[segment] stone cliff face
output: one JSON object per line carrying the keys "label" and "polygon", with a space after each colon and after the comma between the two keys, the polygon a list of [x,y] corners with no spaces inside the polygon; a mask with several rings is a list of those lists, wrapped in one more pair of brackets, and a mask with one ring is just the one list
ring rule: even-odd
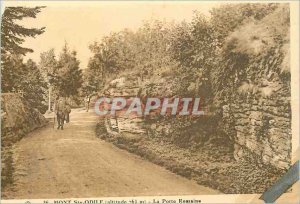
{"label": "stone cliff face", "polygon": [[278,77],[274,77],[273,79],[264,83],[265,79],[260,77],[260,83],[256,83],[254,88],[255,90],[247,91],[247,93],[237,93],[233,98],[232,102],[223,106],[223,118],[227,132],[235,143],[235,150],[234,155],[237,160],[245,157],[254,157],[258,163],[271,164],[279,168],[287,168],[290,166],[291,152],[291,117],[290,94],[290,89],[289,84],[281,81]]}
{"label": "stone cliff face", "polygon": [[[141,89],[140,86],[140,82],[138,77],[126,75],[115,79],[111,81],[104,91],[104,94],[108,97],[122,97],[127,98],[134,97],[138,96]],[[108,117],[110,118],[106,118],[106,123],[107,131],[109,132],[128,133],[137,133],[135,134],[144,133],[146,131],[143,126],[143,119],[141,118],[133,117],[135,118],[121,117]]]}
{"label": "stone cliff face", "polygon": [[[291,103],[290,72],[289,33],[289,8],[282,6],[261,21],[247,24],[242,27],[231,36],[228,41],[233,48],[227,49],[227,54],[244,56],[244,60],[238,67],[236,71],[236,77],[232,82],[232,90],[228,98],[224,101],[223,112],[223,116],[224,128],[235,144],[234,156],[238,160],[242,158],[251,158],[256,162],[260,164],[270,164],[281,169],[286,169],[290,166],[291,158]],[[232,63],[228,65],[232,67]]]}

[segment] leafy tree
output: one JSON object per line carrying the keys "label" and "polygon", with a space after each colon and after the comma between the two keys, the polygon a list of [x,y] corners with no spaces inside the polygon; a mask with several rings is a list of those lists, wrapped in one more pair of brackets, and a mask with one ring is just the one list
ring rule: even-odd
{"label": "leafy tree", "polygon": [[164,22],[155,21],[145,23],[138,31],[134,32],[127,29],[104,37],[100,43],[96,42],[89,46],[94,55],[91,59],[89,64],[95,75],[101,74],[102,79],[106,79],[106,73],[120,73],[126,70],[129,70],[138,72],[141,78],[149,77],[154,70],[159,70],[159,68],[167,66],[172,63],[171,57],[168,53],[169,45],[169,38],[172,26]]}
{"label": "leafy tree", "polygon": [[53,83],[54,75],[54,71],[57,65],[57,62],[55,54],[54,49],[50,49],[50,50],[41,53],[40,56],[40,61],[38,66],[41,73],[44,79],[47,83],[47,89],[44,90],[45,94],[44,95],[44,99],[48,101],[49,101],[49,91],[50,93],[50,100],[52,100],[53,102],[57,95],[57,90],[55,90],[52,83]]}
{"label": "leafy tree", "polygon": [[5,66],[9,66],[11,69],[4,69],[2,75],[5,75],[7,77],[6,80],[2,80],[2,89],[12,92],[21,93],[24,97],[30,104],[34,108],[36,108],[42,112],[44,112],[46,107],[43,103],[44,101],[43,95],[46,87],[46,83],[39,70],[35,62],[30,59],[24,64],[21,56],[15,55],[10,55],[9,59],[4,62]]}
{"label": "leafy tree", "polygon": [[26,62],[24,69],[21,71],[23,71],[23,75],[21,75],[20,80],[21,87],[20,88],[24,94],[24,98],[30,103],[32,107],[36,108],[43,113],[47,110],[47,106],[44,102],[44,96],[47,85],[42,75],[35,62],[30,59]]}
{"label": "leafy tree", "polygon": [[81,95],[84,96],[88,95],[89,96],[96,94],[96,92],[102,88],[104,87],[101,87],[102,83],[101,82],[103,81],[99,81],[101,77],[101,75],[95,75],[92,69],[88,68],[84,70],[83,75],[83,82],[81,91]]}
{"label": "leafy tree", "polygon": [[95,42],[89,46],[90,49],[94,55],[92,59],[90,60],[89,65],[94,71],[99,72],[102,76],[102,78],[105,78],[106,73],[114,73],[122,71],[128,69],[133,68],[133,49],[132,45],[133,39],[133,33],[127,30],[117,33],[113,33],[109,36],[105,36],[102,40],[101,43]]}
{"label": "leafy tree", "polygon": [[58,94],[68,97],[78,95],[79,91],[79,89],[82,85],[82,71],[79,67],[79,62],[76,57],[76,52],[74,51],[71,52],[68,47],[67,44],[65,44],[58,60],[57,65],[54,70],[53,78],[53,82],[54,86],[58,92]]}
{"label": "leafy tree", "polygon": [[47,51],[40,54],[40,57],[39,68],[41,72],[47,81],[49,80],[48,78],[55,74],[54,73],[54,72],[58,62],[57,62],[55,54],[54,49],[51,49]]}
{"label": "leafy tree", "polygon": [[2,59],[1,72],[2,77],[1,78],[1,86],[2,92],[16,92],[21,91],[22,86],[20,83],[20,78],[24,73],[25,65],[23,64],[23,60],[21,56],[17,55],[6,55],[5,59]]}
{"label": "leafy tree", "polygon": [[14,22],[28,17],[31,18],[36,18],[36,15],[40,12],[43,7],[28,8],[22,7],[6,7],[2,15],[1,34],[1,71],[2,77],[1,82],[2,88],[2,92],[14,92],[20,90],[20,76],[24,73],[24,69],[25,65],[23,64],[22,59],[20,55],[24,55],[29,52],[33,52],[33,49],[21,47],[25,37],[35,37],[43,33],[45,28],[35,29],[37,28],[26,28]]}
{"label": "leafy tree", "polygon": [[[177,92],[180,94],[198,96],[202,97],[202,101],[207,103],[211,101],[212,97],[211,86],[209,79],[210,77],[211,71],[214,67],[214,62],[216,55],[216,44],[215,40],[212,35],[213,30],[209,20],[204,16],[196,12],[195,15],[191,23],[184,22],[180,24],[175,27],[172,33],[171,54],[174,59],[179,62],[179,66],[177,70],[178,73],[175,80],[178,81]],[[185,81],[185,84],[180,82]],[[189,92],[186,91],[188,88]]]}
{"label": "leafy tree", "polygon": [[160,69],[165,69],[165,70],[169,69],[174,66],[174,62],[171,58],[169,51],[170,47],[170,39],[172,31],[173,24],[170,24],[163,21],[157,21],[147,22],[138,30],[136,34],[136,38],[135,43],[136,41],[135,49],[137,54],[135,59],[136,69],[140,71],[140,75],[141,79],[151,77],[155,71],[160,75]]}

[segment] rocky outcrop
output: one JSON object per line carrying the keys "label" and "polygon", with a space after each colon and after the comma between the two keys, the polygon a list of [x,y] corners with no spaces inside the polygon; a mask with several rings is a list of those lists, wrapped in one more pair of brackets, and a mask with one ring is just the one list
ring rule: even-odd
{"label": "rocky outcrop", "polygon": [[[110,82],[105,88],[103,92],[106,97],[123,97],[127,99],[134,97],[138,97],[142,99],[149,97],[167,97],[175,95],[174,90],[174,82],[172,76],[165,76],[163,77],[159,74],[155,73],[149,78],[143,80],[139,77],[138,73],[131,73],[127,74],[123,74],[118,77]],[[107,123],[112,131],[115,131],[120,133],[124,132],[136,134],[145,133],[149,134],[150,137],[157,136],[162,134],[165,136],[169,135],[176,131],[177,127],[185,128],[193,123],[185,121],[172,119],[172,117],[163,117],[154,114],[146,118],[142,117],[119,117],[112,117],[106,118]]]}
{"label": "rocky outcrop", "polygon": [[[127,99],[138,96],[141,89],[140,83],[141,83],[139,79],[136,75],[131,76],[129,75],[125,75],[127,76],[122,76],[111,81],[106,88],[105,87],[104,93],[106,97],[123,97]],[[112,133],[113,132],[123,133],[124,132],[137,134],[141,133],[145,133],[145,130],[143,126],[143,119],[139,117],[117,117],[111,116],[113,117],[108,117],[105,119],[107,130],[107,131]]]}
{"label": "rocky outcrop", "polygon": [[2,150],[1,148],[2,162],[2,176],[1,174],[2,187],[5,187],[7,183],[12,183],[12,175],[13,171],[12,160],[12,146],[17,142],[23,138],[26,134],[32,131],[37,128],[44,126],[47,122],[45,118],[40,114],[38,110],[31,108],[30,106],[24,98],[18,94],[8,93],[4,94],[1,94],[1,142]]}
{"label": "rocky outcrop", "polygon": [[[285,171],[279,168],[287,168],[290,148],[290,138],[278,139],[280,137],[289,133],[290,123],[289,106],[289,87],[287,83],[280,82],[279,76],[273,75],[271,82],[264,82],[262,78],[257,78],[256,84],[261,84],[257,87],[251,87],[251,92],[245,85],[236,92],[231,103],[224,104],[222,118],[217,115],[205,115],[195,119],[187,117],[164,117],[160,116],[149,118],[135,118],[117,117],[101,118],[97,127],[97,135],[121,148],[139,155],[176,173],[195,180],[200,184],[214,188],[226,193],[262,193],[276,181]],[[140,83],[136,74],[130,76],[122,76],[113,80],[106,90],[106,96],[122,96],[126,97],[145,96],[156,96],[163,93],[167,95],[172,93],[167,90],[171,89],[172,79],[165,78]],[[274,90],[270,96],[264,93],[266,87]],[[274,132],[280,126],[283,131]],[[276,146],[284,147],[285,149],[276,148]],[[284,158],[278,159],[277,155]]]}
{"label": "rocky outcrop", "polygon": [[46,120],[43,116],[38,110],[31,108],[29,104],[18,94],[1,94],[1,108],[2,106],[1,118],[2,146],[4,147],[9,146],[20,140],[24,135],[33,130],[46,124]]}

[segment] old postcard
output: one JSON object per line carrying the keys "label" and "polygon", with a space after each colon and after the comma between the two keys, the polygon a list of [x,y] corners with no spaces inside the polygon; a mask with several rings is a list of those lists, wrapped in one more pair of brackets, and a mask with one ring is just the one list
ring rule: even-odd
{"label": "old postcard", "polygon": [[1,203],[42,203],[137,204],[160,203],[299,203],[299,11],[299,1],[71,1],[21,1],[3,0],[1,4]]}

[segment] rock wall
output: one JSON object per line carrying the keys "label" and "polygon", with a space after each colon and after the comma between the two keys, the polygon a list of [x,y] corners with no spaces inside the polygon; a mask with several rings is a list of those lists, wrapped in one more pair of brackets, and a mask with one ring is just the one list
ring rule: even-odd
{"label": "rock wall", "polygon": [[233,194],[238,193],[262,193],[272,185],[282,174],[278,169],[268,165],[261,168],[253,162],[246,160],[242,160],[236,161],[233,157],[233,143],[217,124],[218,119],[213,116],[206,115],[198,120],[191,120],[188,118],[155,118],[143,120],[140,118],[119,118],[117,123],[114,118],[100,118],[96,130],[97,136],[102,139],[112,143],[120,148],[136,154],[175,173],[194,180],[201,185],[207,186],[222,191],[220,192]]}
{"label": "rock wall", "polygon": [[[185,117],[164,117],[160,116],[148,118],[124,118],[120,117],[100,118],[97,128],[97,134],[100,138],[110,142],[121,148],[141,156],[176,173],[195,180],[200,184],[214,188],[226,193],[262,193],[274,183],[285,171],[279,168],[288,168],[288,163],[283,159],[277,157],[289,157],[289,138],[282,140],[278,139],[275,134],[266,137],[265,131],[272,132],[281,126],[282,134],[278,133],[278,137],[286,135],[290,126],[289,111],[289,88],[288,83],[282,83],[278,76],[274,75],[268,83],[263,82],[263,77],[259,77],[254,83],[258,86],[251,91],[235,91],[231,102],[223,106],[223,118],[218,114],[207,114],[196,119]],[[164,93],[168,94],[169,87],[163,84],[170,82],[164,78],[164,82],[154,84],[147,82],[139,85],[142,89],[136,87],[138,79],[132,76],[128,77],[120,77],[113,81],[106,89],[106,96],[144,96],[148,95],[153,96]],[[266,88],[273,87],[272,94],[261,95]],[[286,149],[277,151],[276,146],[284,147]],[[273,161],[284,161],[275,165]]]}
{"label": "rock wall", "polygon": [[241,67],[239,74],[243,76],[243,81],[235,80],[236,87],[235,91],[231,93],[229,98],[223,107],[223,113],[224,127],[235,143],[235,150],[234,155],[237,160],[244,158],[252,158],[255,162],[263,164],[270,164],[278,168],[283,169],[289,168],[291,160],[291,103],[290,77],[289,68],[289,46],[283,43],[279,43],[274,46],[262,49],[260,55],[249,57],[249,61],[245,67]]}
{"label": "rock wall", "polygon": [[[289,115],[283,112],[279,112],[280,107],[273,105],[277,101],[260,99],[258,103],[257,100],[249,101],[240,100],[233,104],[224,106],[224,119],[233,118],[234,122],[233,126],[235,131],[233,138],[235,142],[235,148],[234,157],[238,160],[244,157],[255,157],[257,162],[261,162],[267,164],[269,163],[280,168],[287,168],[290,166],[291,150],[291,120]],[[260,106],[259,103],[265,103],[265,106]]]}
{"label": "rock wall", "polygon": [[278,168],[283,169],[289,168],[291,160],[291,141],[292,137],[291,132],[291,89],[290,84],[291,80],[290,69],[290,34],[289,30],[290,20],[289,7],[286,5],[281,5],[275,11],[268,15],[260,21],[255,21],[245,24],[234,32],[227,40],[225,61],[229,62],[225,65],[227,70],[233,67],[232,78],[227,88],[225,85],[223,89],[229,91],[228,97],[224,99],[223,114],[224,128],[235,144],[234,157],[238,160],[242,158],[249,158],[259,164],[270,164]]}
{"label": "rock wall", "polygon": [[236,97],[234,103],[223,106],[223,119],[231,131],[229,133],[234,141],[235,145],[234,157],[238,160],[244,157],[254,157],[258,163],[271,164],[276,167],[286,169],[290,166],[291,152],[291,117],[290,102],[289,89],[282,84],[274,91],[274,97],[258,97],[257,94],[252,97],[249,95]]}
{"label": "rock wall", "polygon": [[[223,112],[222,123],[218,125],[219,119],[213,116],[207,116],[201,117],[194,121],[187,118],[158,117],[149,119],[141,118],[112,117],[107,119],[107,123],[110,130],[120,133],[144,134],[144,137],[156,138],[162,141],[168,141],[181,147],[192,146],[196,147],[200,145],[205,141],[221,135],[223,130],[227,133],[224,137],[228,137],[234,142],[234,151],[233,155],[236,160],[247,159],[258,164],[260,166],[264,164],[273,166],[280,169],[285,169],[289,168],[291,159],[291,118],[290,95],[290,85],[288,77],[277,73],[270,68],[276,66],[280,67],[284,57],[282,53],[277,50],[268,57],[264,56],[262,60],[268,59],[263,63],[258,59],[245,69],[246,79],[253,75],[254,67],[262,66],[258,69],[264,70],[254,79],[249,80],[240,84],[231,96],[231,100],[226,102],[223,108]],[[157,93],[162,92],[168,94],[164,83],[156,83],[155,86],[148,82],[142,83],[138,82],[138,77],[130,76],[132,77],[121,77],[113,80],[107,90],[108,95],[113,96],[123,96],[128,97],[148,94],[153,96]],[[201,133],[190,130],[195,126],[201,125]]]}

